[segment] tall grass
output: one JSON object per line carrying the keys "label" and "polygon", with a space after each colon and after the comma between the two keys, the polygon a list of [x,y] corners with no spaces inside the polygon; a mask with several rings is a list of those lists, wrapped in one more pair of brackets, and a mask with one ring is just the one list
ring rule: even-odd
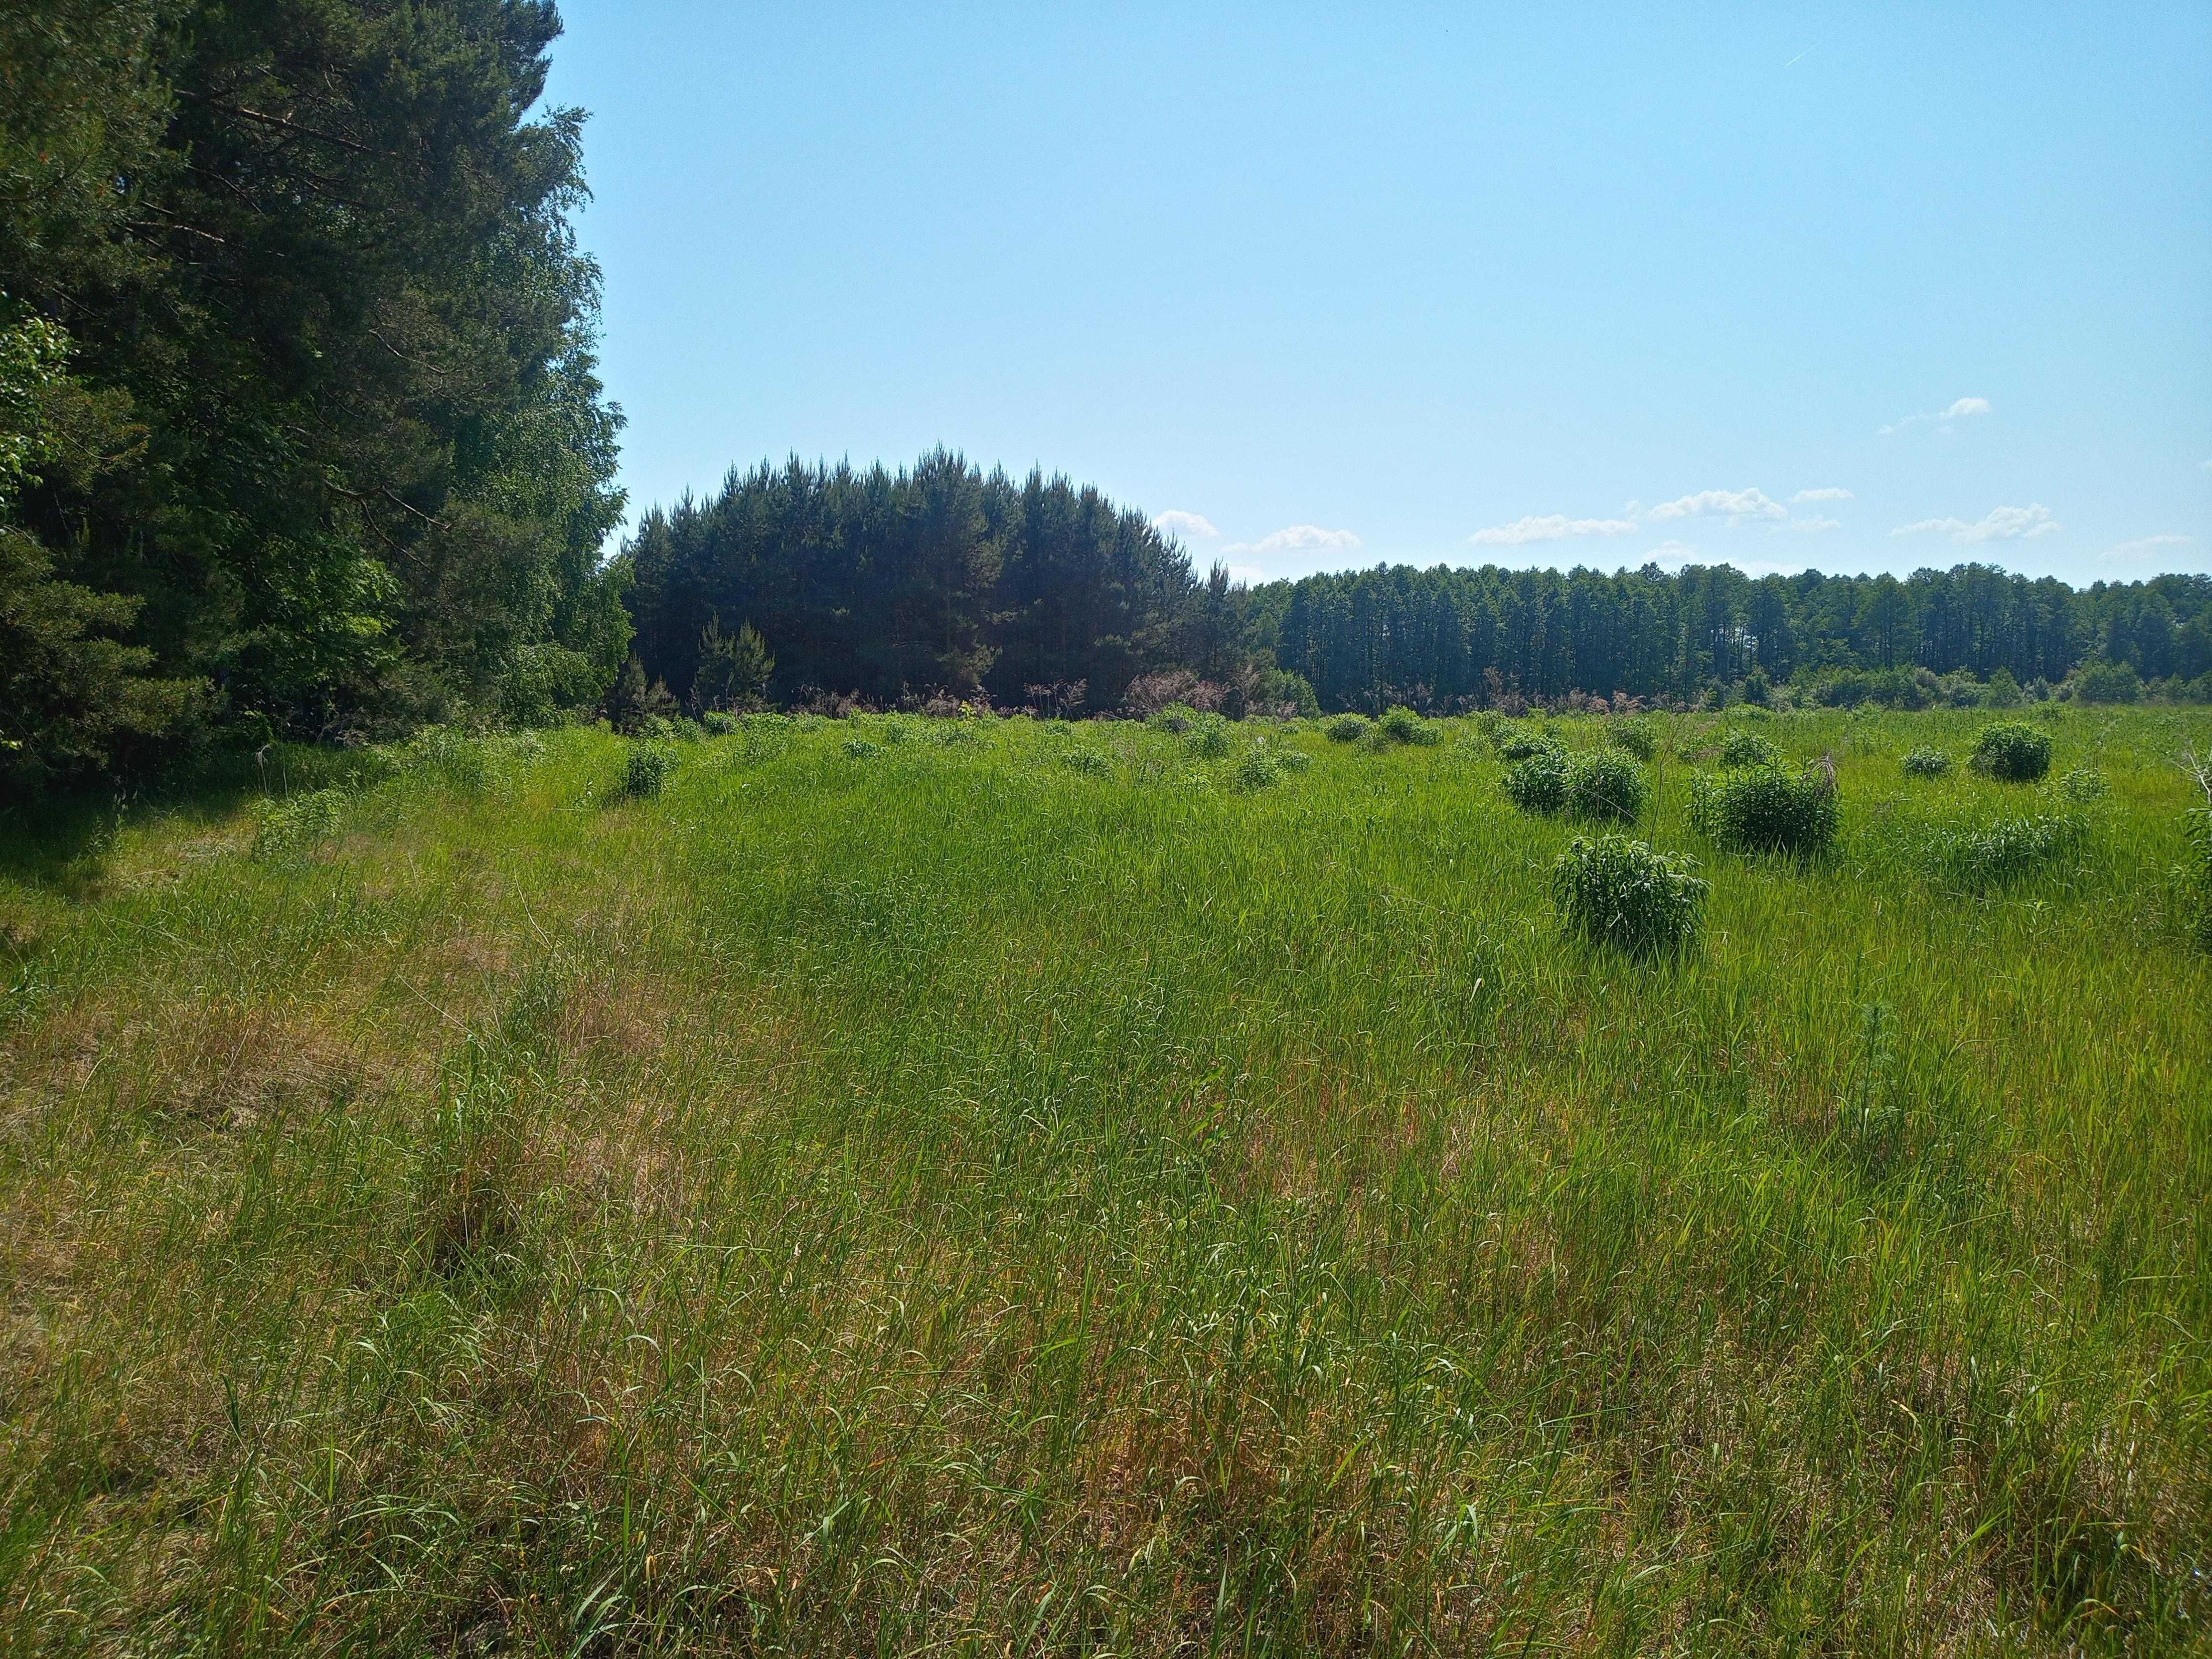
{"label": "tall grass", "polygon": [[[0,1644],[12,1652],[2139,1652],[2202,1646],[2212,1565],[2212,964],[2158,896],[2187,859],[2177,750],[2212,738],[2203,715],[2130,708],[2048,727],[2061,772],[2094,767],[2110,784],[2062,868],[1972,893],[1929,867],[1929,841],[2018,815],[2022,790],[1974,775],[1907,781],[1901,754],[1972,744],[1978,715],[1788,715],[1760,727],[1790,765],[1834,756],[1841,824],[1826,859],[1706,859],[1703,939],[1664,971],[1561,935],[1548,884],[1572,823],[1511,811],[1486,747],[1332,743],[1314,726],[1212,755],[1177,732],[978,719],[916,727],[763,720],[689,746],[655,796],[610,800],[629,749],[598,732],[362,775],[332,822],[260,859],[251,799],[175,802],[58,844],[18,829],[0,843],[0,1271],[8,1286],[0,1441]],[[1639,831],[1664,854],[1694,852],[1681,771],[1660,761]],[[1650,716],[1661,757],[1700,749],[1698,720]],[[1604,741],[1596,722],[1557,720],[1577,752]]]}

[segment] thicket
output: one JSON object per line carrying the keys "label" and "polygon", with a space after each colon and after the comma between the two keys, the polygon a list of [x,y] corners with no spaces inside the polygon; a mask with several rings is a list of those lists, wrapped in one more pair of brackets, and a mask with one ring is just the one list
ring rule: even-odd
{"label": "thicket", "polygon": [[599,549],[622,508],[612,480],[618,415],[602,399],[592,353],[599,274],[574,246],[568,215],[583,197],[579,113],[537,105],[559,18],[550,4],[387,6],[362,0],[283,0],[243,8],[203,0],[51,0],[0,15],[0,780],[17,791],[162,755],[210,726],[319,738],[398,729],[461,712],[521,720],[597,701],[621,663],[629,626]]}
{"label": "thicket", "polygon": [[1689,811],[1692,827],[1725,850],[1746,853],[1780,853],[1805,857],[1826,850],[1834,839],[1839,819],[1838,793],[1832,770],[1822,763],[1795,774],[1776,764],[1755,766],[1693,780]]}
{"label": "thicket", "polygon": [[1680,954],[1696,939],[1709,887],[1683,855],[1657,853],[1649,844],[1614,834],[1590,840],[1577,839],[1555,863],[1552,875],[1554,900],[1565,930],[1583,939],[1644,958]]}
{"label": "thicket", "polygon": [[2023,722],[2005,720],[1985,727],[1978,734],[1969,760],[1974,769],[2000,781],[2032,782],[2041,779],[2048,770],[2052,752],[2049,735]]}

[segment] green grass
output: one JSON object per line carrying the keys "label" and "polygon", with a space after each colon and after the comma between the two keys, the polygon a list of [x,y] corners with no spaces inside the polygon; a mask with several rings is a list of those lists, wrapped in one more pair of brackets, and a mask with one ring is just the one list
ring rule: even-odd
{"label": "green grass", "polygon": [[[658,797],[625,794],[627,744],[583,731],[347,769],[297,756],[291,791],[346,790],[285,814],[238,794],[80,822],[0,846],[8,994],[0,1007],[0,1647],[9,1652],[1428,1653],[2168,1651],[2204,1648],[2212,1589],[2212,960],[2191,945],[2179,750],[2212,738],[2203,712],[2073,712],[2051,726],[2055,775],[2093,765],[2110,781],[2076,843],[1984,891],[1946,878],[1943,849],[2039,800],[2027,786],[1901,775],[1908,750],[1971,747],[1977,714],[1784,717],[1761,727],[1791,767],[1832,752],[1843,795],[1836,848],[1810,861],[1719,854],[1683,822],[1715,722],[1652,717],[1654,804],[1636,830],[1711,881],[1703,937],[1683,960],[1644,963],[1563,937],[1547,890],[1574,825],[1511,810],[1493,748],[1454,720],[1438,744],[1370,748],[1272,729],[1267,752],[1307,757],[1253,787],[1250,727],[1221,753],[1135,726],[793,720],[677,745]],[[1604,742],[1599,722],[1557,720],[1571,749]]]}

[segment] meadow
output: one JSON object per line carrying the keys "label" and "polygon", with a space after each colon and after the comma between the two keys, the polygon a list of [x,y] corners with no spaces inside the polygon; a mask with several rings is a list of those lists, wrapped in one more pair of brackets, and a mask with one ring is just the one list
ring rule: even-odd
{"label": "meadow", "polygon": [[[1583,826],[1509,801],[1501,744],[1535,722],[1434,721],[1404,742],[1333,742],[1323,726],[754,718],[726,733],[646,748],[596,728],[267,757],[249,787],[142,805],[78,831],[13,830],[0,854],[7,994],[0,1006],[0,1646],[13,1653],[1960,1653],[2170,1652],[2212,1649],[2212,957],[2193,945],[2183,749],[2212,750],[2212,710],[2065,707],[2028,715],[2055,750],[2043,783],[1997,783],[1962,764],[1988,713],[1642,715],[1644,836],[1708,881],[1701,932],[1680,956],[1631,957],[1562,933],[1550,872]],[[1691,824],[1692,784],[1747,730],[1793,765],[1832,757],[1841,817],[1816,856],[1725,852]],[[1613,720],[1546,721],[1570,752],[1616,749]]]}

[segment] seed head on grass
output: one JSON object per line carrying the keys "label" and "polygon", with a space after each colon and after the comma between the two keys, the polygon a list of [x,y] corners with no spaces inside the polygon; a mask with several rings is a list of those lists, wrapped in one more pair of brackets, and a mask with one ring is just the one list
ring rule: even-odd
{"label": "seed head on grass", "polygon": [[1709,884],[1693,873],[1693,864],[1682,855],[1658,853],[1647,843],[1609,833],[1591,840],[1577,838],[1554,864],[1552,878],[1553,896],[1563,927],[1569,933],[1643,960],[1679,956],[1689,947],[1699,931]]}

